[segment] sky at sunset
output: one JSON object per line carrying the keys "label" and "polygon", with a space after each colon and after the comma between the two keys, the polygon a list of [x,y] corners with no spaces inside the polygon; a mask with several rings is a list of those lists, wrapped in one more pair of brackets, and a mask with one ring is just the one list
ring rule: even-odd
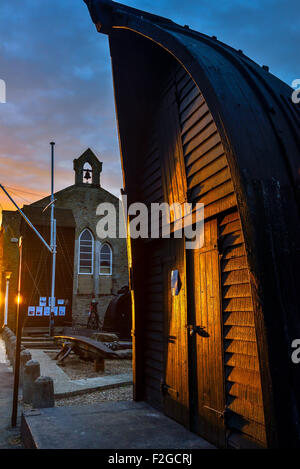
{"label": "sky at sunset", "polygon": [[[0,0],[0,79],[5,80],[7,88],[7,104],[0,104],[0,182],[10,188],[20,205],[36,200],[50,191],[50,140],[56,141],[56,191],[74,183],[73,160],[90,146],[103,163],[102,187],[119,196],[122,183],[112,85],[111,69],[107,37],[97,33],[83,0]],[[184,0],[128,0],[122,3],[167,17],[182,25],[187,24],[192,28],[209,35],[215,35],[222,41],[238,49],[259,63],[269,65],[270,71],[289,84],[300,75],[299,49],[300,31],[299,3],[294,0]],[[0,203],[3,208],[12,208],[1,193]]]}

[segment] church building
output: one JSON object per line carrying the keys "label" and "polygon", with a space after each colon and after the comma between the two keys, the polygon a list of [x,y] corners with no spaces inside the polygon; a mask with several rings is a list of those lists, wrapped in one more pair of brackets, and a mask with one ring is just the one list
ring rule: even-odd
{"label": "church building", "polygon": [[[73,286],[73,293],[67,302],[70,310],[66,316],[66,323],[81,326],[87,326],[89,306],[94,296],[98,304],[99,319],[103,319],[107,306],[119,289],[128,284],[128,275],[126,239],[118,238],[99,239],[96,232],[96,227],[100,218],[96,211],[99,204],[104,203],[109,203],[113,204],[119,217],[119,199],[101,186],[100,179],[102,168],[102,164],[91,150],[87,149],[80,157],[74,160],[75,183],[55,193],[55,206],[60,225],[57,226],[58,239],[57,244],[57,257],[62,256],[61,265],[64,272],[56,272],[59,280]],[[1,273],[0,288],[1,294],[0,317],[1,324],[7,322],[10,327],[14,328],[15,324],[16,304],[19,258],[17,241],[22,233],[22,218],[18,212],[5,210],[2,215],[2,224],[0,228],[0,267]],[[29,216],[34,216],[36,225],[44,224],[36,218],[40,208],[40,220],[43,216],[42,211],[50,202],[50,195],[23,208]],[[67,260],[62,244],[67,228],[74,231],[73,241],[74,247],[67,248],[72,253]],[[43,326],[43,317],[37,318],[33,316],[27,324]],[[45,317],[45,327],[50,319]],[[38,274],[33,284],[39,281]],[[63,324],[63,318],[59,318],[59,323]],[[37,237],[35,242],[39,247],[39,241]],[[41,253],[44,248],[41,244]],[[46,232],[51,230],[46,227]],[[30,251],[28,255],[30,260]]]}

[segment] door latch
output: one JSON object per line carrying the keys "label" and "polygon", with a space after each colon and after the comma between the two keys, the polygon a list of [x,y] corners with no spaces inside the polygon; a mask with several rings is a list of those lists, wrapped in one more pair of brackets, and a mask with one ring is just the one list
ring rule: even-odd
{"label": "door latch", "polygon": [[165,396],[168,396],[176,400],[179,398],[179,392],[176,390],[172,388],[163,381],[161,381],[160,386],[161,393]]}
{"label": "door latch", "polygon": [[205,332],[205,327],[201,326],[190,325],[186,325],[186,327],[188,330],[191,337],[195,336],[197,334],[203,337],[209,337],[209,335],[206,330]]}

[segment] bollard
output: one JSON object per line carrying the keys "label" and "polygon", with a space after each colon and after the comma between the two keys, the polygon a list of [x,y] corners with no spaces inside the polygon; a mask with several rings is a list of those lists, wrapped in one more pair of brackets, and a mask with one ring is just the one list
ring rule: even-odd
{"label": "bollard", "polygon": [[15,337],[11,337],[9,341],[9,357],[11,364],[12,366],[13,364],[14,359],[16,344],[16,339]]}
{"label": "bollard", "polygon": [[36,379],[34,383],[33,394],[33,407],[37,409],[40,408],[47,408],[54,407],[55,403],[54,396],[54,388],[53,379],[49,377],[40,376],[40,377]]}
{"label": "bollard", "polygon": [[9,334],[5,343],[7,354],[8,356],[9,347],[10,349],[10,344],[11,342],[15,342],[16,340],[16,336],[13,334]]}
{"label": "bollard", "polygon": [[9,336],[7,342],[9,348],[11,342],[15,342],[16,340],[16,338],[13,334]]}
{"label": "bollard", "polygon": [[6,348],[8,348],[9,340],[14,337],[15,337],[13,333],[9,330],[6,335],[5,338],[5,342]]}
{"label": "bollard", "polygon": [[16,345],[16,339],[15,337],[11,337],[9,340],[8,344],[8,348],[7,353],[11,366],[13,366],[14,362],[15,351]]}
{"label": "bollard", "polygon": [[22,351],[20,355],[20,386],[22,386],[24,381],[24,371],[26,363],[32,359],[32,357],[30,351],[25,349],[25,350]]}
{"label": "bollard", "polygon": [[34,383],[36,379],[40,376],[40,366],[39,362],[34,360],[31,360],[26,363],[24,368],[23,383],[23,402],[27,404],[28,404],[32,403],[33,397],[33,393]]}
{"label": "bollard", "polygon": [[6,328],[6,336],[8,337],[14,335],[14,333],[10,330],[12,329]]}
{"label": "bollard", "polygon": [[13,342],[15,346],[15,340],[16,340],[15,336],[9,328],[7,334],[5,341],[5,344],[6,354],[10,362],[11,360],[11,346],[12,348],[11,342]]}

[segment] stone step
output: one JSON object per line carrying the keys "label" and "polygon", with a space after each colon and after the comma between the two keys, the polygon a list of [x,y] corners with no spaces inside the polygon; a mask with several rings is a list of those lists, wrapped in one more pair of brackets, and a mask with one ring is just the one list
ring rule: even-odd
{"label": "stone step", "polygon": [[[49,333],[49,327],[25,327],[23,330],[23,335],[24,337],[28,337],[47,336]],[[54,335],[57,335],[62,333],[63,329],[63,327],[55,327],[54,330]]]}
{"label": "stone step", "polygon": [[55,344],[36,343],[29,343],[24,345],[26,349],[31,349],[48,350],[57,350],[57,346],[53,345]]}
{"label": "stone step", "polygon": [[41,339],[39,340],[23,340],[22,338],[22,344],[25,348],[30,349],[34,348],[37,349],[57,349],[57,345],[54,343],[53,339],[49,338],[48,339],[48,340]]}
{"label": "stone step", "polygon": [[49,341],[53,341],[53,338],[48,336],[38,336],[34,337],[22,336],[22,341],[25,342],[32,342]]}

